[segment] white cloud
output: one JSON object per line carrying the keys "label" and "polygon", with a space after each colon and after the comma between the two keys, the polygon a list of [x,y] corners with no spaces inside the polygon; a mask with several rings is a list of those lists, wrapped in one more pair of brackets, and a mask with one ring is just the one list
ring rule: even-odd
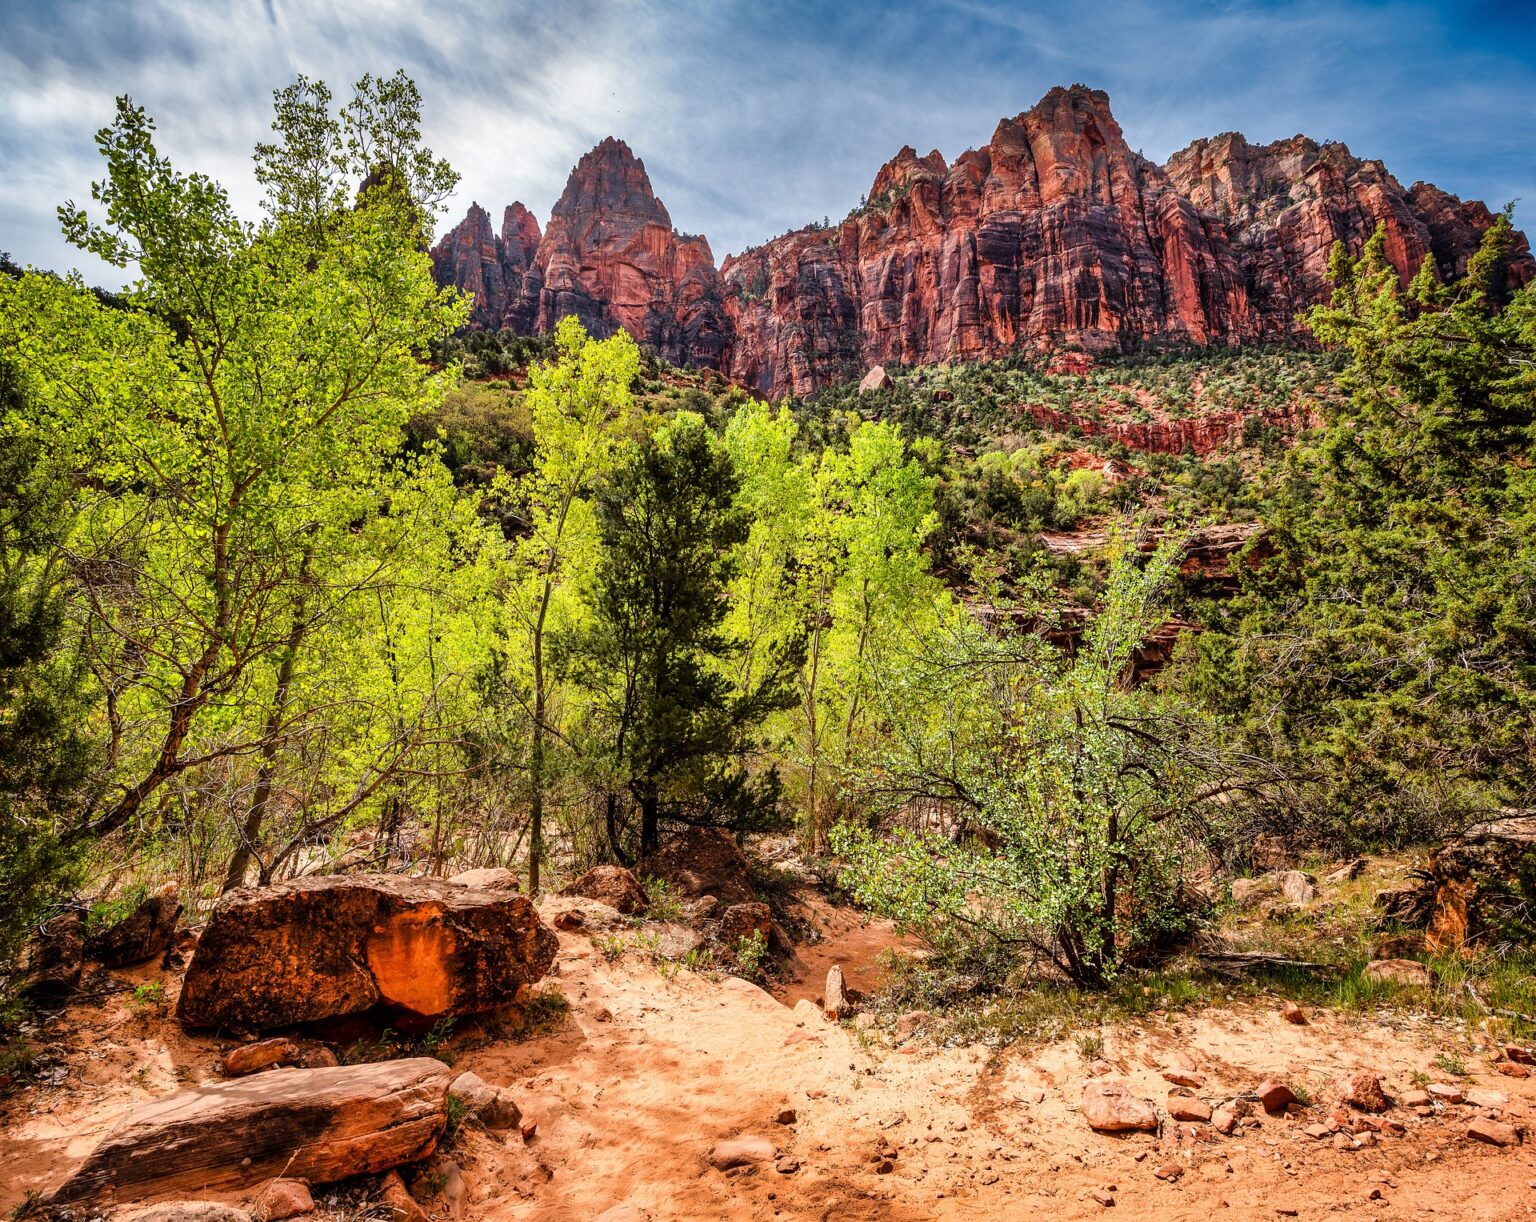
{"label": "white cloud", "polygon": [[[1405,182],[1424,176],[1459,194],[1536,199],[1536,71],[1518,52],[1450,50],[1433,6],[1414,0],[1338,4],[1312,0],[1155,5],[1123,0],[1076,6],[952,0],[937,5],[731,0],[462,0],[454,4],[398,0],[140,0],[132,5],[86,0],[16,0],[0,55],[0,245],[25,261],[58,268],[85,261],[58,238],[52,211],[64,199],[84,200],[99,166],[91,135],[111,117],[114,94],[129,92],[159,120],[162,146],[182,164],[215,174],[247,210],[258,202],[248,154],[269,124],[271,91],[302,71],[342,89],[363,72],[407,69],[424,90],[428,139],[464,176],[451,221],[475,198],[493,212],[519,198],[544,220],[576,158],[604,135],[623,137],[642,158],[679,228],[708,235],[717,257],[856,203],[881,163],[905,143],[953,156],[988,139],[998,119],[1030,107],[1050,86],[1080,80],[1108,90],[1129,142],[1159,159],[1196,137],[1235,128],[1260,141],[1297,133],[1345,139],[1358,154],[1381,157]],[[115,283],[112,270],[86,266],[88,276]]]}

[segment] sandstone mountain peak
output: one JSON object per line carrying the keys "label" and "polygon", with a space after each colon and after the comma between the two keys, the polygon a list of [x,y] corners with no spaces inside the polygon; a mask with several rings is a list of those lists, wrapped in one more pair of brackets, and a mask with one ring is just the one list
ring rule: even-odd
{"label": "sandstone mountain peak", "polygon": [[[1129,148],[1104,91],[1079,84],[1051,89],[1031,108],[999,122],[987,144],[954,159],[905,146],[879,169],[864,203],[831,229],[810,225],[728,259],[718,270],[706,240],[677,233],[640,160],[624,141],[609,136],[578,160],[543,235],[527,210],[515,204],[497,239],[479,205],[433,251],[438,277],[475,297],[473,325],[541,332],[570,312],[601,336],[621,325],[670,360],[716,370],[768,396],[809,392],[878,364],[918,364],[996,357],[1024,346],[1070,345],[1101,352],[1141,344],[1233,344],[1298,338],[1297,314],[1326,298],[1326,259],[1336,240],[1356,253],[1379,225],[1385,228],[1387,256],[1406,283],[1428,256],[1443,279],[1459,274],[1494,217],[1487,207],[1419,182],[1406,191],[1380,161],[1358,158],[1344,144],[1297,136],[1257,146],[1235,131],[1195,141],[1159,166]],[[1536,265],[1521,235],[1503,269],[1510,288],[1536,278]]]}

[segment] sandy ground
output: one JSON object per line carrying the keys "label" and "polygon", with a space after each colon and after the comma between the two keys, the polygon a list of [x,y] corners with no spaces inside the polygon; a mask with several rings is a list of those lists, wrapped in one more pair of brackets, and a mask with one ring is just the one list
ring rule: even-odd
{"label": "sandy ground", "polygon": [[[985,1219],[1370,1217],[1504,1220],[1536,1214],[1536,1143],[1502,1150],[1469,1142],[1464,1130],[1479,1110],[1453,1104],[1424,1119],[1399,1106],[1388,1114],[1408,1130],[1347,1151],[1302,1131],[1328,1116],[1327,1083],[1344,1070],[1369,1069],[1398,1097],[1417,1070],[1444,1079],[1432,1062],[1451,1033],[1417,1021],[1397,1025],[1317,1012],[1308,1026],[1291,1026],[1267,1008],[1229,1008],[1159,1017],[1105,1033],[1104,1056],[1138,1095],[1163,1104],[1169,1088],[1159,1072],[1174,1052],[1188,1055],[1208,1081],[1201,1096],[1216,1101],[1244,1092],[1272,1073],[1309,1087],[1318,1103],[1297,1117],[1260,1118],[1230,1138],[1194,1139],[1169,1121],[1160,1135],[1104,1136],[1089,1131],[1077,1108],[1088,1067],[1073,1040],[1001,1053],[886,1042],[790,1008],[745,981],[659,970],[634,955],[610,963],[583,934],[562,934],[555,984],[571,1003],[570,1015],[555,1032],[517,1043],[489,1043],[457,1052],[454,1064],[512,1088],[538,1133],[526,1145],[519,1135],[468,1131],[449,1154],[463,1169],[463,1222],[588,1220],[624,1203],[657,1222],[694,1219]],[[60,1179],[132,1104],[216,1075],[214,1041],[186,1037],[164,1014],[121,995],[70,1011],[56,1036],[66,1050],[61,1081],[15,1094],[0,1107],[0,1211]],[[1503,1118],[1519,1126],[1536,1119],[1536,1080],[1513,1080],[1468,1057],[1469,1084],[1508,1094]],[[765,1136],[777,1149],[779,1162],[721,1174],[705,1162],[715,1141],[743,1134]],[[889,936],[850,917],[816,953],[802,993],[827,955],[865,953]]]}

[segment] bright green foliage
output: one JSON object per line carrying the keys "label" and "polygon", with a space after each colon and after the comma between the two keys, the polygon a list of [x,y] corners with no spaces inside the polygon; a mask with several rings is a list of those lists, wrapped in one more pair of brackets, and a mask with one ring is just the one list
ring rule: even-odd
{"label": "bright green foliage", "polygon": [[[89,472],[70,545],[81,580],[80,648],[102,698],[110,785],[77,836],[152,825],[148,810],[183,782],[232,806],[238,841],[225,885],[241,881],[277,788],[296,784],[301,808],[326,794],[321,828],[334,828],[371,797],[414,749],[439,736],[443,683],[408,674],[436,633],[400,618],[426,582],[434,548],[449,548],[452,489],[438,463],[395,464],[405,421],[439,401],[445,382],[418,359],[429,341],[463,319],[461,303],[435,287],[420,239],[432,199],[452,175],[416,146],[411,88],[365,80],[346,118],[329,127],[335,155],[313,155],[323,92],[304,84],[279,94],[277,144],[263,147],[257,161],[273,193],[270,217],[254,226],[236,217],[222,188],[201,175],[179,173],[156,149],[147,115],[125,99],[98,138],[108,173],[92,190],[106,217],[97,225],[73,205],[60,210],[68,235],[83,248],[140,272],[123,310],[107,310],[77,285],[35,275],[0,284],[0,348],[38,387],[31,428],[59,460]],[[381,149],[406,175],[378,174]],[[426,547],[416,532],[432,521]],[[357,195],[364,167],[375,172]]]}
{"label": "bright green foliage", "polygon": [[877,696],[892,730],[888,753],[870,760],[866,795],[908,814],[895,831],[883,834],[846,822],[833,832],[833,846],[849,860],[843,880],[860,900],[916,929],[941,949],[984,958],[995,972],[1034,960],[1047,962],[1076,983],[1096,986],[1188,925],[1180,889],[1183,860],[1226,786],[1199,749],[1202,730],[1145,690],[1129,691],[1125,683],[1135,648],[1162,619],[1181,541],[1166,541],[1143,565],[1126,545],[1114,563],[1102,610],[1070,660],[1036,636],[999,638],[957,607],[905,666],[883,674]]}
{"label": "bright green foliage", "polygon": [[18,429],[28,410],[20,377],[12,365],[0,360],[0,979],[26,933],[73,880],[77,858],[60,844],[55,825],[83,795],[91,760],[77,723],[86,710],[67,654],[63,652],[65,607],[61,587],[66,577],[62,544],[69,528],[67,488],[60,471],[40,458],[40,445]]}
{"label": "bright green foliage", "polygon": [[558,324],[554,359],[533,366],[524,402],[532,417],[534,440],[533,469],[518,480],[504,480],[497,490],[522,519],[508,567],[503,607],[507,632],[506,673],[526,727],[529,818],[528,834],[530,893],[538,890],[540,862],[544,854],[543,821],[551,740],[558,741],[562,712],[558,705],[561,687],[548,649],[553,636],[575,633],[582,620],[581,588],[590,579],[598,558],[598,526],[590,499],[596,484],[611,468],[614,420],[627,413],[640,358],[635,342],[623,330],[605,341],[593,341],[573,315]]}
{"label": "bright green foliage", "polygon": [[1329,409],[1322,429],[1293,454],[1266,515],[1273,555],[1230,608],[1215,612],[1191,683],[1208,704],[1243,724],[1255,745],[1279,755],[1314,781],[1312,801],[1289,816],[1287,829],[1347,843],[1423,838],[1492,808],[1536,804],[1536,526],[1533,433],[1536,417],[1536,299],[1528,287],[1501,311],[1499,270],[1510,227],[1500,218],[1461,282],[1444,288],[1427,266],[1405,294],[1384,258],[1379,233],[1355,262],[1335,251],[1333,302],[1310,315],[1319,339],[1346,349],[1351,360],[1339,383],[1348,396]]}

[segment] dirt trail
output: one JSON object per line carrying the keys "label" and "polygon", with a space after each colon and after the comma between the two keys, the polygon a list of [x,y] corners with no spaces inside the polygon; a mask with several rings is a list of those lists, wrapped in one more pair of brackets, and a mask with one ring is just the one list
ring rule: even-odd
{"label": "dirt trail", "polygon": [[796,902],[799,917],[819,931],[820,940],[797,946],[786,979],[774,983],[769,991],[790,1008],[801,999],[820,1001],[829,970],[835,965],[842,965],[848,987],[868,994],[878,989],[888,975],[881,963],[882,951],[916,949],[916,940],[900,935],[890,921],[867,918],[856,911],[830,904],[812,892],[805,892]]}
{"label": "dirt trail", "polygon": [[[583,1222],[626,1202],[658,1222],[700,1219],[1079,1219],[1107,1213],[1091,1193],[1110,1193],[1116,1217],[1165,1219],[1250,1218],[1349,1216],[1504,1220],[1536,1213],[1536,1144],[1503,1150],[1474,1145],[1464,1138],[1470,1109],[1452,1107],[1426,1121],[1396,1107],[1409,1132],[1362,1150],[1341,1151],[1302,1132],[1328,1113],[1324,1106],[1210,1143],[1181,1140],[1174,1125],[1160,1135],[1102,1136],[1089,1131],[1076,1107],[1088,1069],[1073,1041],[1002,1053],[911,1044],[895,1048],[790,1009],[746,981],[659,970],[636,956],[610,963],[582,934],[562,934],[556,982],[571,1004],[570,1016],[553,1034],[459,1051],[454,1064],[512,1088],[538,1133],[527,1146],[517,1135],[467,1131],[453,1152],[467,1185],[463,1222]],[[138,1017],[126,996],[72,1011],[67,1079],[11,1098],[0,1113],[0,1210],[62,1175],[131,1103],[215,1074],[213,1041],[187,1038],[166,1017]],[[1149,1020],[1104,1032],[1105,1056],[1139,1095],[1163,1103],[1168,1093],[1158,1069],[1172,1050],[1190,1054],[1208,1080],[1205,1097],[1227,1097],[1277,1073],[1319,1091],[1337,1072],[1362,1068],[1378,1073],[1392,1096],[1407,1090],[1414,1071],[1433,1070],[1437,1029],[1317,1014],[1309,1026],[1291,1026],[1267,1009],[1230,1008]],[[786,1175],[770,1163],[748,1172],[719,1173],[704,1162],[714,1141],[739,1134],[763,1135],[799,1167]],[[1536,1120],[1536,1081],[1506,1079],[1479,1062],[1467,1082],[1508,1093],[1507,1116],[1519,1125]],[[1171,1184],[1153,1174],[1169,1165],[1183,1171]],[[794,1124],[777,1123],[783,1108],[795,1110]]]}

